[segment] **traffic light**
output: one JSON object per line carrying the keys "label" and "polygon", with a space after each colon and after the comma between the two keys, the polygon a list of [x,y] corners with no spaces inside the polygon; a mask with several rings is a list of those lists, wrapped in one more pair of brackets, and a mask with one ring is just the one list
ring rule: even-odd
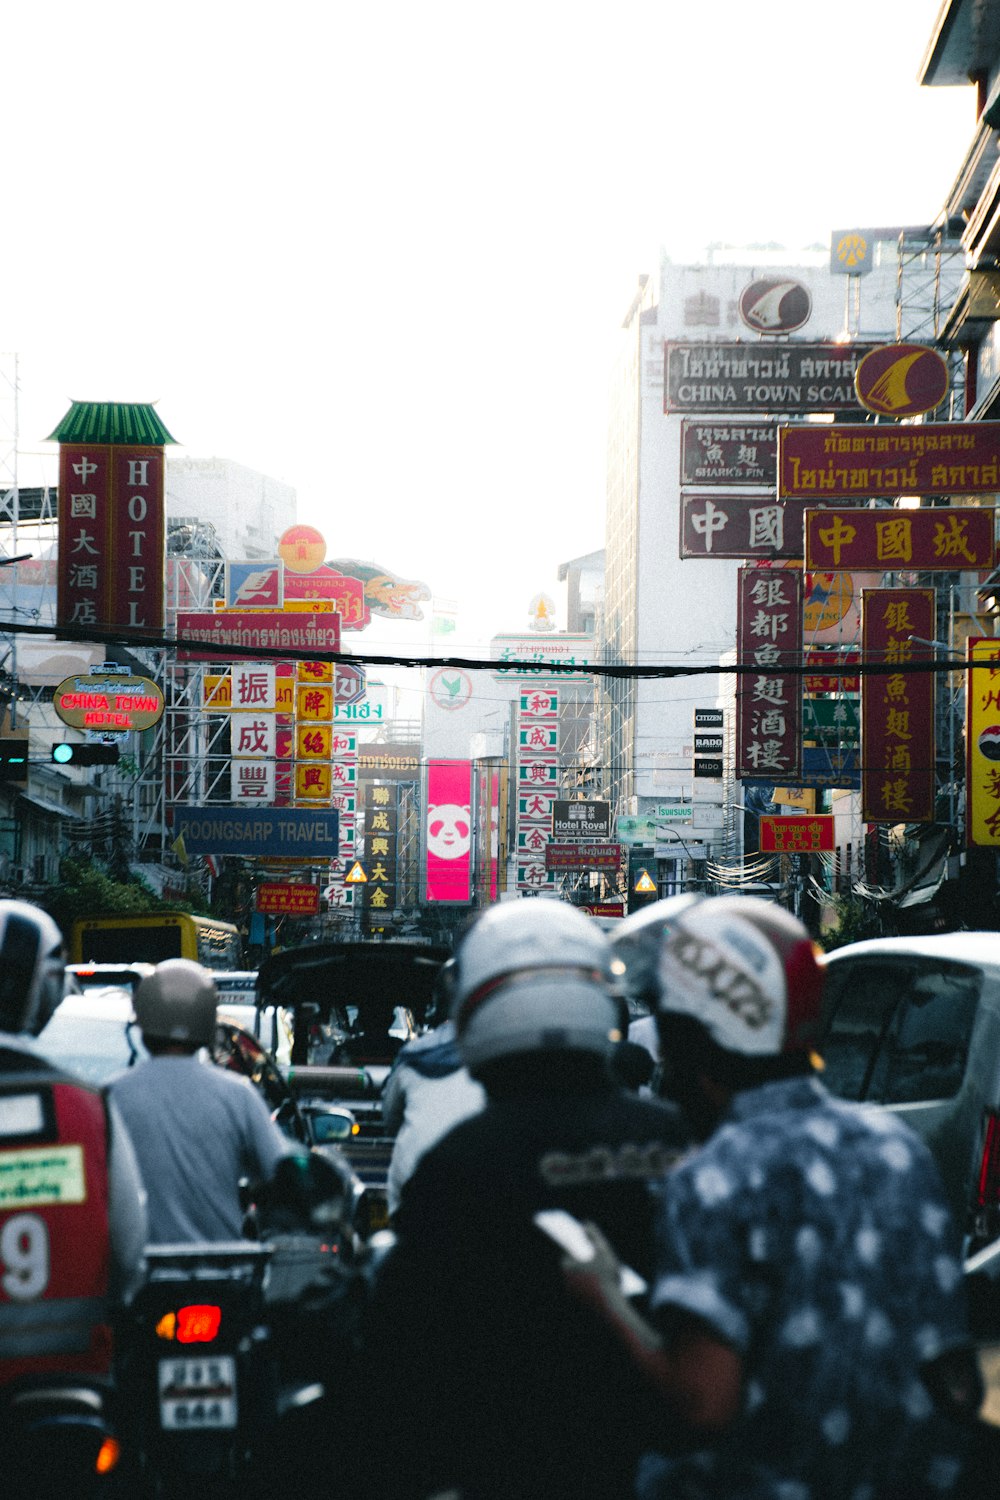
{"label": "traffic light", "polygon": [[57,764],[78,766],[91,765],[106,765],[117,764],[119,760],[119,749],[117,745],[63,742],[52,746],[51,757]]}
{"label": "traffic light", "polygon": [[28,743],[27,738],[2,737],[0,741],[0,782],[27,784],[28,774]]}

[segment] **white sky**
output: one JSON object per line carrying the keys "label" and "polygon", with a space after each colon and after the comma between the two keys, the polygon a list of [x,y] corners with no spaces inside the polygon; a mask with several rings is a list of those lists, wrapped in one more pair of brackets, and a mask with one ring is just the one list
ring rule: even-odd
{"label": "white sky", "polygon": [[[287,481],[299,491],[299,519],[320,527],[332,554],[369,558],[462,603],[456,650],[495,630],[525,629],[530,595],[554,589],[558,562],[603,544],[605,397],[618,328],[641,271],[653,271],[660,243],[677,259],[695,259],[709,241],[826,244],[833,226],[931,222],[956,174],[974,127],[974,90],[918,88],[916,77],[940,0],[619,0],[590,7],[552,0],[487,7],[469,0],[298,3],[47,3],[10,6],[4,25],[4,226],[0,348],[20,354],[21,484],[43,482],[42,440],[75,399],[151,400],[188,454],[224,456]],[[417,650],[420,627],[398,627],[399,645]]]}

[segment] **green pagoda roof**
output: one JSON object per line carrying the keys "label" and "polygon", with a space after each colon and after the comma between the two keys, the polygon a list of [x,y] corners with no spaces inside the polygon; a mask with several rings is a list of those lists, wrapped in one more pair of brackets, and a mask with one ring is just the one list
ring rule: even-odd
{"label": "green pagoda roof", "polygon": [[111,445],[160,446],[176,442],[161,421],[152,404],[74,401],[70,409],[47,440],[61,442],[87,442]]}

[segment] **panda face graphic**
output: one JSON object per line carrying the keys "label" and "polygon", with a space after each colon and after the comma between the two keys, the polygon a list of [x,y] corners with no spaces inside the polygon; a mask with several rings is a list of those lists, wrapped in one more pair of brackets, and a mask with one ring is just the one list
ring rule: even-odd
{"label": "panda face graphic", "polygon": [[444,804],[429,807],[427,825],[427,845],[429,852],[439,858],[453,860],[469,853],[471,838],[471,810],[469,806],[459,806],[455,804]]}

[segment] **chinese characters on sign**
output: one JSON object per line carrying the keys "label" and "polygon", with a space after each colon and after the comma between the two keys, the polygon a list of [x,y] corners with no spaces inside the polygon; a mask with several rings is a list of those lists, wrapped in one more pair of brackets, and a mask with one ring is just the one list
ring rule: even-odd
{"label": "chinese characters on sign", "polygon": [[967,831],[969,844],[981,846],[1000,846],[1000,638],[970,638],[968,642],[967,706],[966,717],[967,775]]}
{"label": "chinese characters on sign", "polygon": [[163,628],[165,538],[163,492],[163,451],[160,447],[64,443],[60,444],[58,508],[59,541],[57,615],[58,624]]}
{"label": "chinese characters on sign", "polygon": [[681,558],[750,559],[768,560],[803,557],[804,553],[804,522],[807,506],[814,507],[820,502],[796,500],[778,501],[768,496],[734,495],[682,492],[680,514],[680,554]]}
{"label": "chinese characters on sign", "polygon": [[834,819],[832,815],[816,815],[810,816],[794,815],[762,816],[760,820],[760,852],[800,853],[831,851],[835,848],[834,837]]}
{"label": "chinese characters on sign", "polygon": [[681,485],[760,485],[773,488],[777,471],[777,425],[770,423],[683,420],[681,424]]}
{"label": "chinese characters on sign", "polygon": [[796,778],[801,763],[801,678],[784,672],[782,668],[801,664],[803,635],[803,586],[801,572],[782,569],[740,568],[738,591],[737,647],[739,662],[752,670],[740,674],[737,690],[737,725],[736,774],[738,778],[771,775],[773,779]]}
{"label": "chinese characters on sign", "polygon": [[517,886],[520,891],[538,890],[553,883],[555,876],[546,863],[545,851],[551,835],[553,806],[559,789],[558,727],[559,696],[556,688],[525,683],[520,686],[518,697],[518,761],[517,765],[518,815],[516,824]]}
{"label": "chinese characters on sign", "polygon": [[289,882],[262,882],[256,887],[255,908],[260,913],[314,916],[319,910],[319,888],[316,884]]}
{"label": "chinese characters on sign", "polygon": [[805,564],[808,570],[835,572],[873,570],[938,571],[982,570],[992,568],[994,556],[994,514],[992,509],[931,509],[907,510],[811,510],[806,511]]}
{"label": "chinese characters on sign", "polygon": [[933,589],[879,589],[862,591],[862,645],[865,662],[899,668],[888,673],[866,673],[862,680],[862,818],[869,822],[926,822],[934,819],[935,761],[934,732],[934,675],[932,671],[907,672],[907,663],[931,660],[934,648],[929,643],[934,634],[935,610]]}
{"label": "chinese characters on sign", "polygon": [[398,783],[368,783],[366,794],[366,841],[368,881],[363,890],[363,907],[369,930],[383,926],[386,916],[396,907],[398,806]]}

